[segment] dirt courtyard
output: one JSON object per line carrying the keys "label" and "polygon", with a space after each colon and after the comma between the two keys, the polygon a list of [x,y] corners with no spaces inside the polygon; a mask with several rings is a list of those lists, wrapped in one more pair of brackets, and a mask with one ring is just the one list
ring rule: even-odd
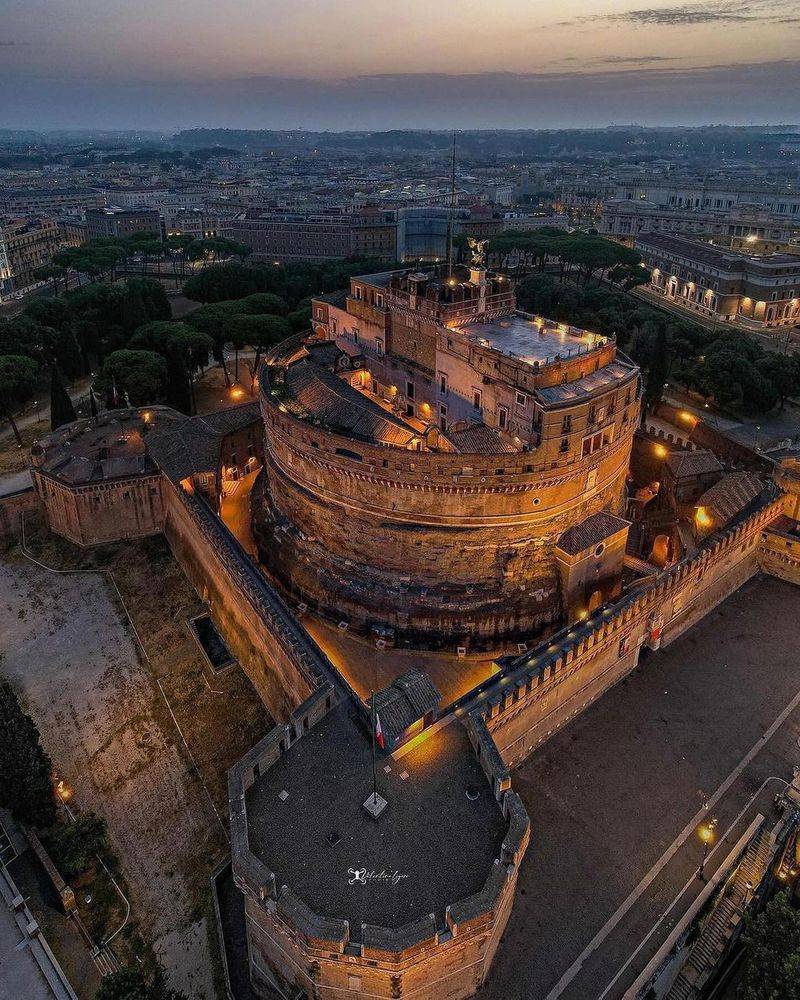
{"label": "dirt courtyard", "polygon": [[29,541],[31,551],[48,566],[109,566],[146,648],[143,655],[112,583],[102,572],[57,574],[32,564],[17,548],[0,556],[0,670],[13,684],[37,724],[58,774],[74,786],[76,803],[106,816],[113,848],[121,860],[132,901],[132,923],[162,961],[171,983],[195,1000],[223,996],[209,884],[210,872],[228,851],[225,772],[271,725],[267,714],[239,667],[214,677],[185,626],[186,619],[203,608],[161,538],[84,552],[40,533]]}

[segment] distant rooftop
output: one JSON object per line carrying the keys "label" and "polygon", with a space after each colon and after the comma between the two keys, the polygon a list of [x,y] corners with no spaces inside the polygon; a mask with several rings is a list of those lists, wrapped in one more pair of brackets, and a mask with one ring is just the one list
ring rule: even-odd
{"label": "distant rooftop", "polygon": [[709,244],[704,241],[687,237],[656,232],[644,232],[635,236],[636,242],[667,253],[675,254],[719,270],[736,273],[746,270],[753,271],[768,271],[777,268],[793,268],[800,271],[800,255],[784,253],[778,253],[755,256]]}
{"label": "distant rooftop", "polygon": [[[378,790],[390,803],[377,823],[364,812],[363,803],[372,790],[370,735],[348,701],[339,704],[266,770],[246,793],[249,849],[275,874],[278,889],[285,884],[322,918],[349,920],[351,940],[360,940],[362,922],[394,929],[432,913],[437,926],[443,925],[445,908],[480,890],[492,869],[508,827],[462,725],[454,721],[400,759],[380,758],[378,768]],[[353,881],[353,869],[398,874],[397,880]]]}

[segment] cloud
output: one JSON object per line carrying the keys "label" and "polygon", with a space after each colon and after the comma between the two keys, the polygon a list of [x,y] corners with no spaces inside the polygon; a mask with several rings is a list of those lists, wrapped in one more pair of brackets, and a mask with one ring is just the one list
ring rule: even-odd
{"label": "cloud", "polygon": [[630,56],[624,56],[618,55],[590,60],[591,64],[596,65],[638,65],[643,66],[678,61],[686,57],[676,56],[650,55]]}
{"label": "cloud", "polygon": [[615,13],[587,15],[568,21],[555,22],[559,26],[571,26],[590,23],[624,23],[635,25],[689,26],[701,24],[724,23],[736,24],[758,22],[788,24],[800,23],[800,17],[783,15],[781,11],[785,9],[794,10],[794,4],[777,0],[741,0],[736,2],[718,1],[706,4],[687,3],[668,7],[655,7],[636,9]]}

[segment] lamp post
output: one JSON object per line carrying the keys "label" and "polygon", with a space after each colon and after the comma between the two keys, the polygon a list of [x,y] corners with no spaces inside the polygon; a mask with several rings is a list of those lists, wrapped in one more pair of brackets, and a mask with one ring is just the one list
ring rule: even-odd
{"label": "lamp post", "polygon": [[705,881],[705,875],[704,868],[708,857],[710,845],[713,842],[714,830],[717,824],[716,817],[699,828],[698,833],[703,845],[703,852],[701,862],[697,872],[697,876],[701,881]]}

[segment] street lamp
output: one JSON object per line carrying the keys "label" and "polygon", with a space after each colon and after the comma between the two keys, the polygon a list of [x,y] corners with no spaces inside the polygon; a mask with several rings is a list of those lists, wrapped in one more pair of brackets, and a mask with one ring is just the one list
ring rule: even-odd
{"label": "street lamp", "polygon": [[714,834],[714,830],[717,824],[716,817],[699,828],[698,833],[703,845],[703,852],[701,862],[697,872],[697,876],[701,881],[705,881],[704,867],[708,857],[710,845],[713,841]]}

